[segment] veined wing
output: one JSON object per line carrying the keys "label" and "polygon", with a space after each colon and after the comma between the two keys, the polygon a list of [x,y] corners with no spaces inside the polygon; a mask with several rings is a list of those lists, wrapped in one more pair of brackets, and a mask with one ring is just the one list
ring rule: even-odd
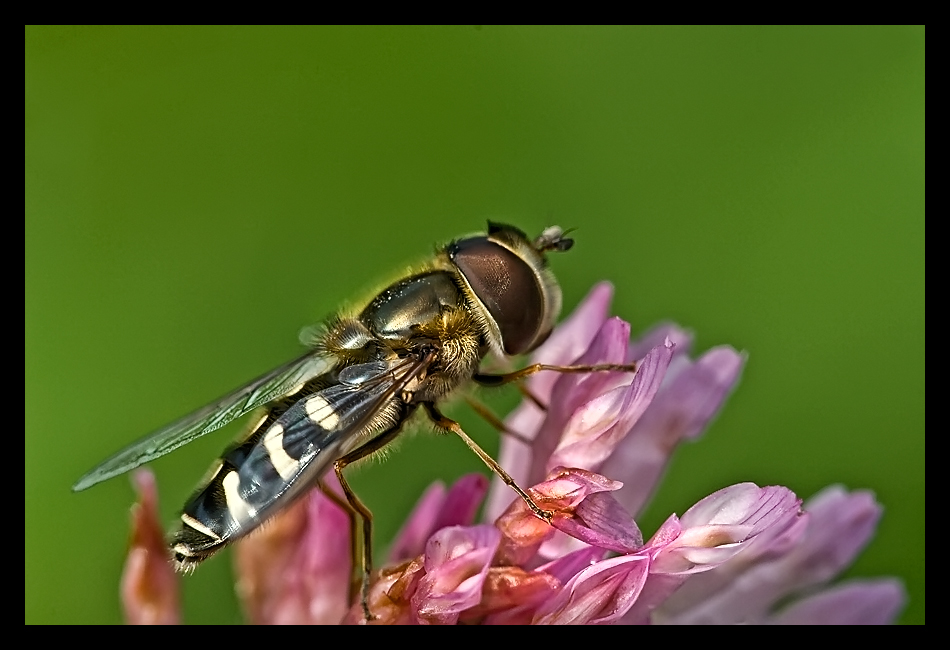
{"label": "veined wing", "polygon": [[160,429],[128,446],[106,460],[80,478],[73,487],[73,491],[80,491],[160,457],[210,432],[259,407],[267,404],[293,391],[296,386],[327,372],[334,366],[334,360],[322,353],[311,351],[250,382],[208,405]]}
{"label": "veined wing", "polygon": [[205,538],[206,550],[218,547],[249,532],[316,482],[338,458],[364,442],[366,434],[377,435],[394,426],[398,426],[404,405],[395,397],[427,367],[431,357],[372,362],[348,367],[343,375],[352,381],[343,381],[301,398],[270,425],[224,455],[210,481],[183,509],[183,520]]}

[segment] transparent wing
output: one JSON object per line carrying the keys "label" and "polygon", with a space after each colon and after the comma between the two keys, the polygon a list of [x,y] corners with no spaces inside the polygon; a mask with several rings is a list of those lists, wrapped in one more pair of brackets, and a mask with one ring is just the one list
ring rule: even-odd
{"label": "transparent wing", "polygon": [[291,392],[299,385],[329,371],[334,364],[334,359],[321,353],[311,351],[256,379],[208,405],[158,430],[123,449],[81,477],[73,487],[73,491],[80,491],[162,456],[238,418]]}
{"label": "transparent wing", "polygon": [[185,505],[183,512],[213,534],[212,546],[220,546],[252,531],[263,521],[291,503],[295,497],[312,488],[334,462],[350,450],[367,442],[366,435],[380,435],[390,427],[399,426],[399,413],[387,410],[404,388],[426,370],[432,357],[412,357],[352,365],[339,373],[344,379],[313,394],[305,395],[265,429],[259,429],[243,443],[231,448],[222,458],[217,472],[208,484]]}
{"label": "transparent wing", "polygon": [[[290,502],[296,494],[311,488],[335,461],[350,450],[366,442],[362,434],[378,434],[392,426],[398,426],[394,413],[390,413],[390,418],[380,417],[398,393],[423,370],[425,364],[419,359],[397,361],[377,370],[374,363],[362,367],[366,373],[359,384],[335,384],[300,400],[277,420],[250,449],[239,449],[225,459],[225,466],[236,468],[227,476],[220,476],[220,487],[213,483],[186,506],[186,510],[226,540],[244,534]],[[221,493],[225,495],[227,507],[223,509],[219,506]]]}

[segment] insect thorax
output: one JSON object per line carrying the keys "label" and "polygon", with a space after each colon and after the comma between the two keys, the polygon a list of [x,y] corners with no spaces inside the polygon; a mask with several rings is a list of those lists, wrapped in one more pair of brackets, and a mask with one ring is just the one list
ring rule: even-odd
{"label": "insect thorax", "polygon": [[363,328],[364,345],[358,355],[366,355],[368,349],[373,349],[370,355],[422,358],[431,354],[432,360],[420,381],[409,387],[413,402],[434,401],[442,398],[470,378],[476,371],[480,361],[489,348],[487,343],[488,329],[466,297],[455,274],[448,270],[435,269],[423,272],[397,282],[380,292],[356,318],[340,320],[328,334],[328,345],[334,345],[345,336],[352,340],[357,339],[352,334],[354,329]]}

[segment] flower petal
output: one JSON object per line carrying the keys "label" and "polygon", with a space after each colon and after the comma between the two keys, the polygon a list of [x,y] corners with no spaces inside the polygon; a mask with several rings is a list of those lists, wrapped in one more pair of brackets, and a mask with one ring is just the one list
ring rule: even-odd
{"label": "flower petal", "polygon": [[849,493],[841,485],[833,485],[826,488],[814,496],[805,504],[805,508],[811,515],[811,521],[806,535],[801,544],[794,552],[799,558],[789,558],[791,562],[808,571],[803,574],[799,569],[792,569],[802,587],[821,583],[833,578],[850,565],[873,536],[881,515],[881,507],[876,501],[873,493],[866,490],[856,490]]}
{"label": "flower petal", "polygon": [[[234,559],[238,594],[248,618],[254,624],[337,624],[347,611],[352,566],[349,515],[319,489],[313,489],[290,508],[267,522],[256,532],[235,545]],[[341,494],[335,477],[329,476],[325,479],[327,486]]]}
{"label": "flower petal", "polygon": [[880,625],[893,623],[903,607],[906,600],[906,593],[902,583],[896,579],[877,579],[879,580],[854,581],[833,587],[799,600],[768,621],[773,624],[784,625]]}
{"label": "flower petal", "polygon": [[805,507],[807,517],[788,530],[789,534],[776,537],[772,542],[778,550],[754,553],[750,563],[741,554],[715,570],[726,572],[729,579],[722,580],[715,591],[707,590],[704,598],[692,593],[691,606],[687,608],[675,596],[669,605],[675,605],[675,613],[664,604],[661,614],[666,621],[673,623],[753,623],[767,620],[770,612],[779,602],[809,591],[831,579],[849,564],[874,532],[881,511],[870,492],[858,491],[849,494],[838,486],[831,486],[812,498]]}
{"label": "flower petal", "polygon": [[[575,510],[589,495],[619,489],[622,484],[597,474],[579,469],[555,468],[547,480],[528,489],[528,493],[539,507],[554,513],[560,524],[572,530],[570,520],[575,518]],[[524,564],[535,555],[541,544],[549,539],[555,532],[554,528],[534,514],[523,500],[517,499],[495,523],[503,535],[498,554],[498,561],[509,564]],[[617,528],[628,533],[634,525],[631,519],[630,524]]]}
{"label": "flower petal", "polygon": [[[799,499],[785,487],[758,487],[750,482],[725,488],[703,499],[690,509],[679,519],[672,515],[640,553],[650,553],[652,560],[650,571],[641,597],[624,617],[623,622],[630,624],[644,624],[654,618],[654,610],[660,607],[696,573],[714,570],[750,547],[759,535],[777,537],[778,533],[792,527],[799,517]],[[665,614],[656,616],[665,620]]]}
{"label": "flower petal", "polygon": [[668,621],[676,620],[676,617],[692,610],[699,611],[708,603],[715,602],[719,595],[728,591],[734,581],[743,580],[742,575],[748,568],[784,555],[796,545],[804,534],[808,526],[809,514],[803,511],[787,528],[776,527],[762,532],[746,544],[745,550],[711,570],[690,575],[688,580],[662,603],[661,611],[654,614],[654,623],[661,618]]}
{"label": "flower petal", "polygon": [[655,537],[649,544],[653,554],[652,573],[685,574],[712,569],[746,548],[750,540],[766,530],[783,530],[789,527],[800,514],[800,501],[789,489],[779,486],[760,488],[750,482],[727,487],[705,498],[688,510],[678,522],[681,531],[675,539],[659,543]]}
{"label": "flower petal", "polygon": [[495,525],[501,534],[502,538],[498,552],[498,563],[514,565],[525,565],[534,557],[541,545],[553,535],[555,529],[547,523],[535,516],[522,500],[518,499],[510,505],[508,510],[497,519]]}
{"label": "flower petal", "polygon": [[[632,380],[630,373],[616,372],[593,372],[589,373],[562,373],[554,386],[546,416],[532,443],[532,459],[528,479],[529,484],[540,482],[553,466],[549,462],[553,453],[559,446],[568,421],[580,407],[614,388],[629,384]],[[629,324],[615,317],[607,320],[600,329],[587,351],[576,360],[575,365],[614,364],[624,364],[629,337]]]}
{"label": "flower petal", "polygon": [[641,512],[662,476],[673,450],[683,440],[697,437],[703,432],[737,384],[746,357],[727,345],[709,351],[693,364],[676,349],[677,356],[667,372],[664,384],[641,417],[603,465],[602,472],[623,480],[625,487],[616,497],[634,515]]}
{"label": "flower petal", "polygon": [[426,542],[434,530],[434,523],[445,501],[446,491],[445,485],[440,480],[431,484],[419,499],[391,545],[389,556],[390,562],[396,563],[401,562],[419,555],[423,552]]}
{"label": "flower petal", "polygon": [[557,447],[547,462],[548,469],[560,465],[598,471],[603,463],[623,440],[648,408],[659,389],[673,353],[673,344],[668,339],[664,344],[653,348],[640,362],[638,369],[629,384],[598,395],[575,410],[562,428],[563,432]]}
{"label": "flower petal", "polygon": [[427,544],[425,558],[426,575],[420,580],[418,588],[410,601],[421,622],[433,624],[455,624],[460,613],[478,604],[481,599],[482,588],[501,538],[500,532],[492,526],[481,525],[469,527],[456,526],[442,529],[434,534]]}
{"label": "flower petal", "polygon": [[126,621],[131,624],[177,624],[181,622],[178,578],[175,574],[165,541],[158,513],[157,490],[154,474],[147,470],[139,470],[133,474],[132,482],[139,495],[139,501],[132,509],[132,539],[122,576],[120,591]]}
{"label": "flower petal", "polygon": [[433,483],[423,495],[398,534],[390,550],[390,561],[399,562],[422,554],[425,548],[425,543],[434,532],[444,527],[470,524],[487,490],[488,480],[484,475],[475,473],[463,476],[447,491],[441,482]]}
{"label": "flower petal", "polygon": [[539,609],[534,619],[533,624],[600,624],[614,622],[624,615],[637,599],[646,579],[650,564],[649,556],[643,555],[626,555],[602,561],[581,571],[571,579],[557,595]]}
{"label": "flower petal", "polygon": [[557,515],[552,522],[555,527],[565,533],[588,544],[607,550],[625,553],[634,552],[644,545],[642,535],[633,519],[609,493],[602,492],[589,495],[574,510],[573,516]]}
{"label": "flower petal", "polygon": [[756,534],[780,520],[786,520],[800,511],[800,500],[789,489],[782,486],[768,486],[761,489],[753,483],[741,483],[720,490],[703,499],[693,506],[681,517],[680,522],[684,529],[695,526],[716,525],[735,525],[739,524],[752,526],[754,530],[751,534]]}
{"label": "flower petal", "polygon": [[488,488],[488,479],[485,475],[478,473],[471,473],[458,479],[449,490],[444,503],[435,522],[434,531],[450,526],[465,525],[471,524]]}
{"label": "flower petal", "polygon": [[567,582],[582,570],[597,563],[603,559],[605,554],[604,550],[589,546],[577,550],[538,567],[537,571],[543,571],[555,577],[562,583]]}

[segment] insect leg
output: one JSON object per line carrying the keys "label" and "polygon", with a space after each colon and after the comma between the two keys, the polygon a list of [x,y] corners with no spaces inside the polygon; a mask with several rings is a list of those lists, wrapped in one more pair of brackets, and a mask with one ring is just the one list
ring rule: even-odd
{"label": "insect leg", "polygon": [[465,396],[465,401],[472,409],[495,429],[504,435],[510,436],[526,445],[531,445],[532,441],[521,434],[508,428],[501,419],[490,410],[486,405],[470,396]]}
{"label": "insect leg", "polygon": [[[382,448],[391,441],[400,431],[399,426],[395,426],[347,454],[334,462],[334,470],[340,483],[349,506],[349,510],[362,519],[362,553],[359,554],[362,573],[360,592],[360,602],[367,621],[373,618],[369,610],[368,595],[372,566],[372,546],[371,542],[372,520],[371,512],[356,495],[350,487],[343,474],[343,470],[346,466],[370,455]],[[355,516],[351,527],[353,548],[356,549]],[[354,569],[356,562],[356,557],[354,556]]]}
{"label": "insect leg", "polygon": [[547,412],[548,406],[541,401],[541,400],[522,383],[518,383],[517,387],[524,397],[532,402],[541,410]]}
{"label": "insect leg", "polygon": [[490,410],[488,406],[470,396],[466,395],[465,398],[466,403],[480,416],[494,428],[501,433],[505,434],[518,435],[506,426],[501,419]]}
{"label": "insect leg", "polygon": [[473,380],[483,386],[499,386],[522,379],[543,370],[565,373],[583,373],[613,371],[618,372],[637,372],[637,363],[628,364],[607,364],[562,366],[543,364],[534,364],[514,372],[502,374],[486,374],[478,373],[473,376]]}
{"label": "insect leg", "polygon": [[459,423],[441,414],[433,403],[424,403],[427,414],[440,429],[456,433],[479,458],[510,487],[517,492],[536,516],[548,523],[552,521],[553,513],[543,509],[539,506],[533,500],[497,462],[463,431]]}
{"label": "insect leg", "polygon": [[318,484],[319,488],[324,495],[344,511],[348,517],[350,530],[351,556],[352,567],[348,595],[348,603],[352,603],[357,593],[361,587],[362,579],[357,577],[356,568],[357,563],[356,560],[359,555],[360,548],[357,533],[357,518],[359,515],[358,511],[350,504],[348,500],[339,495],[321,480]]}

